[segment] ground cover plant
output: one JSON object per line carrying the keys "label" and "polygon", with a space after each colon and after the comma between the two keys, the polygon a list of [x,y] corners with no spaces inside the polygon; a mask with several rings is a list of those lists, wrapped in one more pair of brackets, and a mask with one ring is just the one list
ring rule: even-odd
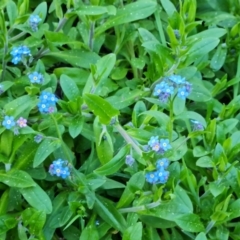
{"label": "ground cover plant", "polygon": [[78,240],[178,240],[185,239],[207,240],[240,239],[240,168],[239,161],[240,141],[239,121],[240,97],[239,93],[240,67],[239,49],[240,45],[239,1],[211,0],[147,0],[88,0],[56,0],[52,1],[2,0],[0,4],[0,158],[0,239]]}

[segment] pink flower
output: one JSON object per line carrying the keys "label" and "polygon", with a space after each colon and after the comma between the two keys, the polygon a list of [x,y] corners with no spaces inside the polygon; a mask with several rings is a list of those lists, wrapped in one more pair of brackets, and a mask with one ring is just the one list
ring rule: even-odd
{"label": "pink flower", "polygon": [[19,126],[21,128],[28,126],[27,125],[27,120],[21,117],[17,120],[18,127]]}

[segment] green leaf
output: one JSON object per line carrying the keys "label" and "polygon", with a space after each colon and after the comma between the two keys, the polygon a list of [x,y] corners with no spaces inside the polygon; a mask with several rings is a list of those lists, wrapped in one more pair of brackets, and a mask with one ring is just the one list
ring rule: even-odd
{"label": "green leaf", "polygon": [[179,138],[171,144],[173,153],[169,158],[171,161],[176,161],[182,158],[186,153],[188,149],[187,146],[186,141],[186,137],[183,137],[183,136]]}
{"label": "green leaf", "polygon": [[207,240],[207,238],[205,234],[205,233],[202,232],[198,234],[195,240]]}
{"label": "green leaf", "polygon": [[189,232],[200,232],[205,230],[205,229],[201,221],[199,216],[195,214],[184,214],[176,219],[175,221],[181,229],[182,229]]}
{"label": "green leaf", "polygon": [[184,99],[183,99],[176,97],[173,102],[173,111],[176,116],[182,113],[185,109],[185,104],[186,100]]}
{"label": "green leaf", "polygon": [[47,15],[47,3],[45,2],[43,2],[39,4],[35,9],[32,14],[35,15],[39,15],[39,18],[40,16],[42,22],[44,22]]}
{"label": "green leaf", "polygon": [[25,188],[33,186],[37,185],[36,184],[28,173],[24,172],[25,171],[17,170],[13,169],[5,173],[6,172],[0,172],[0,182],[2,182],[7,185],[11,187],[21,188]]}
{"label": "green leaf", "polygon": [[212,97],[211,92],[199,82],[194,82],[192,86],[192,90],[189,96],[188,95],[188,99],[198,102],[204,102],[209,101]]}
{"label": "green leaf", "polygon": [[99,240],[100,238],[99,239],[98,229],[96,228],[96,224],[95,217],[93,214],[93,216],[88,223],[88,225],[84,228],[82,232],[79,240]]}
{"label": "green leaf", "polygon": [[119,201],[118,200],[117,208],[122,208],[120,207],[128,206],[133,200],[135,196],[135,192],[141,190],[142,190],[143,187],[145,183],[145,175],[143,171],[142,171],[134,174],[127,183],[127,186],[126,186],[124,191]]}
{"label": "green leaf", "polygon": [[181,216],[184,214],[188,214],[193,212],[193,206],[191,201],[185,190],[180,187],[181,186],[176,186],[174,193],[174,195],[175,195],[173,199],[166,203],[162,203],[160,206],[156,207],[154,211],[150,212],[152,213],[147,212],[147,214],[143,213],[143,214],[147,215],[151,215],[155,216],[171,221],[176,218]]}
{"label": "green leaf", "polygon": [[96,196],[96,198],[93,210],[105,221],[110,225],[116,229],[122,232],[124,232],[126,228],[126,222],[124,218],[117,210],[114,206],[112,202],[107,199],[100,196]]}
{"label": "green leaf", "polygon": [[135,89],[132,91],[127,87],[124,88],[120,89],[116,94],[107,98],[106,100],[112,104],[112,106],[119,110],[129,106],[134,103],[138,100],[145,94],[148,94],[146,93],[142,93],[144,92],[138,89]]}
{"label": "green leaf", "polygon": [[94,74],[94,78],[97,83],[107,78],[110,74],[116,62],[116,55],[112,53],[107,55],[106,55],[97,61],[96,66],[96,73]]}
{"label": "green leaf", "polygon": [[193,44],[193,45],[186,54],[187,58],[187,65],[195,61],[201,56],[203,56],[207,54],[217,46],[220,40],[218,38],[212,37],[209,37],[201,39],[200,40]]}
{"label": "green leaf", "polygon": [[25,227],[28,227],[29,232],[33,235],[38,235],[39,233],[42,229],[45,223],[46,219],[46,213],[47,212],[43,211],[36,210],[32,208],[28,208],[23,211],[22,216],[23,222]]}
{"label": "green leaf", "polygon": [[171,17],[175,11],[176,13],[177,11],[173,3],[169,0],[160,0],[163,7],[169,17]]}
{"label": "green leaf", "polygon": [[8,103],[4,106],[4,110],[6,113],[6,114],[11,116],[18,117],[24,112],[28,112],[29,111],[34,107],[37,105],[37,101],[38,101],[35,96],[33,97],[32,97],[28,95],[24,95]]}
{"label": "green leaf", "polygon": [[153,117],[157,120],[159,125],[162,126],[166,127],[168,124],[170,120],[169,116],[162,112],[154,110],[148,110],[150,111],[146,111],[138,115],[145,115]]}
{"label": "green leaf", "polygon": [[205,168],[210,168],[214,166],[212,159],[208,156],[204,156],[200,158],[199,158],[196,163],[197,166]]}
{"label": "green leaf", "polygon": [[114,26],[116,26],[138,20],[147,18],[149,16],[155,12],[157,4],[155,2],[149,1],[148,2],[144,1],[139,1],[125,5],[123,8],[118,9],[117,12],[116,16],[111,17],[103,24],[97,28],[95,34],[98,35],[104,32],[108,29]]}
{"label": "green leaf", "polygon": [[88,52],[81,50],[73,49],[75,50],[68,50],[55,52],[51,52],[45,55],[46,57],[48,56],[56,58],[56,62],[63,61],[63,62],[71,64],[74,67],[90,68],[91,65],[96,63],[99,58],[99,57],[96,53],[92,52]]}
{"label": "green leaf", "polygon": [[76,138],[81,132],[83,127],[84,119],[84,118],[80,116],[75,118],[74,118],[70,124],[69,127],[69,134],[70,134],[72,138]]}
{"label": "green leaf", "polygon": [[222,44],[223,45],[219,45],[213,56],[211,61],[210,66],[214,71],[218,71],[223,65],[225,61],[227,53],[227,47]]}
{"label": "green leaf", "polygon": [[38,166],[53,152],[61,146],[61,144],[60,140],[58,140],[44,139],[40,144],[36,152],[33,162],[33,167],[37,167]]}
{"label": "green leaf", "polygon": [[84,96],[84,100],[85,100],[88,106],[93,112],[96,116],[99,116],[99,119],[102,124],[109,124],[112,118],[113,117],[119,114],[119,111],[116,109],[108,102],[102,98],[98,96],[91,94],[85,94]]}
{"label": "green leaf", "polygon": [[52,211],[52,203],[48,195],[47,194],[40,186],[36,185],[37,186],[20,189],[20,191],[26,201],[33,207],[38,210],[46,212],[48,214],[50,214]]}
{"label": "green leaf", "polygon": [[71,78],[64,74],[62,74],[60,78],[60,84],[62,89],[64,93],[67,97],[69,100],[73,100],[77,99],[80,95],[79,89],[78,88],[75,82]]}
{"label": "green leaf", "polygon": [[128,153],[129,153],[131,145],[127,145],[124,147],[107,163],[94,171],[96,174],[103,175],[110,175],[118,171],[125,163],[125,158]]}
{"label": "green leaf", "polygon": [[96,137],[96,146],[97,154],[99,159],[102,164],[103,165],[110,161],[113,157],[114,150],[111,136],[110,135],[107,131],[107,129],[103,129],[99,121],[97,116],[94,121],[94,126],[93,124],[95,139]]}
{"label": "green leaf", "polygon": [[191,120],[195,120],[202,124],[204,128],[205,126],[206,128],[206,120],[199,114],[195,112],[191,111],[185,111],[179,115],[174,118],[179,119],[187,120],[185,119]]}
{"label": "green leaf", "polygon": [[134,225],[127,228],[123,235],[123,240],[142,240],[142,232],[143,228],[142,227],[142,223],[139,222],[135,224]]}
{"label": "green leaf", "polygon": [[[102,14],[106,13],[110,14],[114,12],[115,11],[116,13],[116,8],[112,5],[108,5],[107,7],[99,6],[95,6],[91,5],[89,6],[85,6],[83,5],[78,8],[76,12],[77,12],[79,16],[85,15],[90,16],[102,15]],[[110,10],[112,11],[109,11]]]}
{"label": "green leaf", "polygon": [[69,207],[70,206],[65,206],[67,207],[62,207],[61,210],[58,211],[57,214],[54,215],[54,217],[52,217],[50,223],[49,221],[49,226],[52,228],[58,228],[63,226],[69,221],[73,214],[73,213]]}

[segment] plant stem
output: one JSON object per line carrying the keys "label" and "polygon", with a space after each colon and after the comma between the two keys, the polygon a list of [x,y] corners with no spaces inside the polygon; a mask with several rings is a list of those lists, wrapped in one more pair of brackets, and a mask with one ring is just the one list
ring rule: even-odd
{"label": "plant stem", "polygon": [[22,32],[13,37],[9,39],[9,43],[10,42],[17,40],[27,34],[27,32]]}
{"label": "plant stem", "polygon": [[120,124],[116,124],[115,126],[118,131],[125,140],[127,143],[131,144],[135,151],[141,156],[142,156],[142,151],[139,147],[134,141],[123,128]]}
{"label": "plant stem", "polygon": [[58,124],[53,114],[50,114],[51,117],[54,123],[57,133],[59,139],[60,139],[62,147],[66,157],[67,157],[69,162],[72,163],[70,154],[69,154],[68,150],[65,145],[64,140],[63,142],[62,136],[59,129]]}
{"label": "plant stem", "polygon": [[4,53],[2,59],[2,68],[1,81],[4,81],[6,71],[6,67],[7,63],[6,64],[5,56],[7,55],[8,49],[8,38],[7,35],[5,40],[6,42],[4,44]]}

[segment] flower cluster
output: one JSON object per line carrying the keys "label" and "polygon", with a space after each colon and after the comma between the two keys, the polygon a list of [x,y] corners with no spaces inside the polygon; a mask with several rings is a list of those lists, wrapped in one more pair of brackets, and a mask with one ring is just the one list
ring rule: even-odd
{"label": "flower cluster", "polygon": [[169,160],[166,158],[161,158],[163,159],[159,159],[156,164],[156,171],[150,172],[146,174],[146,181],[152,184],[157,183],[161,183],[163,184],[167,182],[169,176],[169,172],[167,171],[166,170],[169,165]]}
{"label": "flower cluster", "polygon": [[36,32],[38,29],[38,25],[41,21],[42,19],[37,15],[31,15],[29,19],[29,24],[32,30],[32,31]]}
{"label": "flower cluster", "polygon": [[32,73],[28,75],[28,77],[31,83],[35,83],[39,84],[43,83],[43,75],[42,74],[35,71],[35,72]]}
{"label": "flower cluster", "polygon": [[[27,126],[27,119],[25,119],[22,117],[20,117],[15,123],[14,117],[12,116],[5,116],[3,121],[2,124],[5,128],[9,130],[10,129],[14,127],[13,131],[15,135],[18,135],[19,133],[19,131],[18,127],[23,128]],[[17,122],[17,126],[16,124]]]}
{"label": "flower cluster", "polygon": [[203,131],[204,129],[203,125],[199,122],[195,120],[191,120],[191,122],[193,125],[193,131]]}
{"label": "flower cluster", "polygon": [[148,144],[149,147],[154,151],[158,153],[163,154],[167,151],[172,148],[170,144],[168,139],[160,139],[159,141],[158,136],[152,136],[149,141]]}
{"label": "flower cluster", "polygon": [[165,103],[168,101],[169,97],[177,93],[177,96],[182,99],[186,99],[189,95],[192,89],[192,85],[184,78],[183,78],[179,75],[172,75],[168,77],[165,77],[162,82],[156,85],[154,89],[153,95],[159,97],[159,100],[164,103]]}
{"label": "flower cluster", "polygon": [[11,54],[13,58],[12,59],[12,63],[16,64],[15,65],[19,63],[19,62],[23,60],[23,58],[27,56],[31,56],[31,54],[29,48],[26,46],[21,46],[17,47],[14,47],[10,53]]}
{"label": "flower cluster", "polygon": [[56,103],[58,100],[55,95],[49,92],[44,92],[45,91],[41,92],[40,98],[39,96],[40,102],[38,104],[38,108],[41,113],[50,113],[54,112],[55,106],[56,108]]}
{"label": "flower cluster", "polygon": [[64,179],[68,177],[69,175],[70,177],[70,170],[68,166],[68,162],[61,159],[60,159],[53,161],[53,162],[49,167],[49,172],[51,175],[55,175]]}

